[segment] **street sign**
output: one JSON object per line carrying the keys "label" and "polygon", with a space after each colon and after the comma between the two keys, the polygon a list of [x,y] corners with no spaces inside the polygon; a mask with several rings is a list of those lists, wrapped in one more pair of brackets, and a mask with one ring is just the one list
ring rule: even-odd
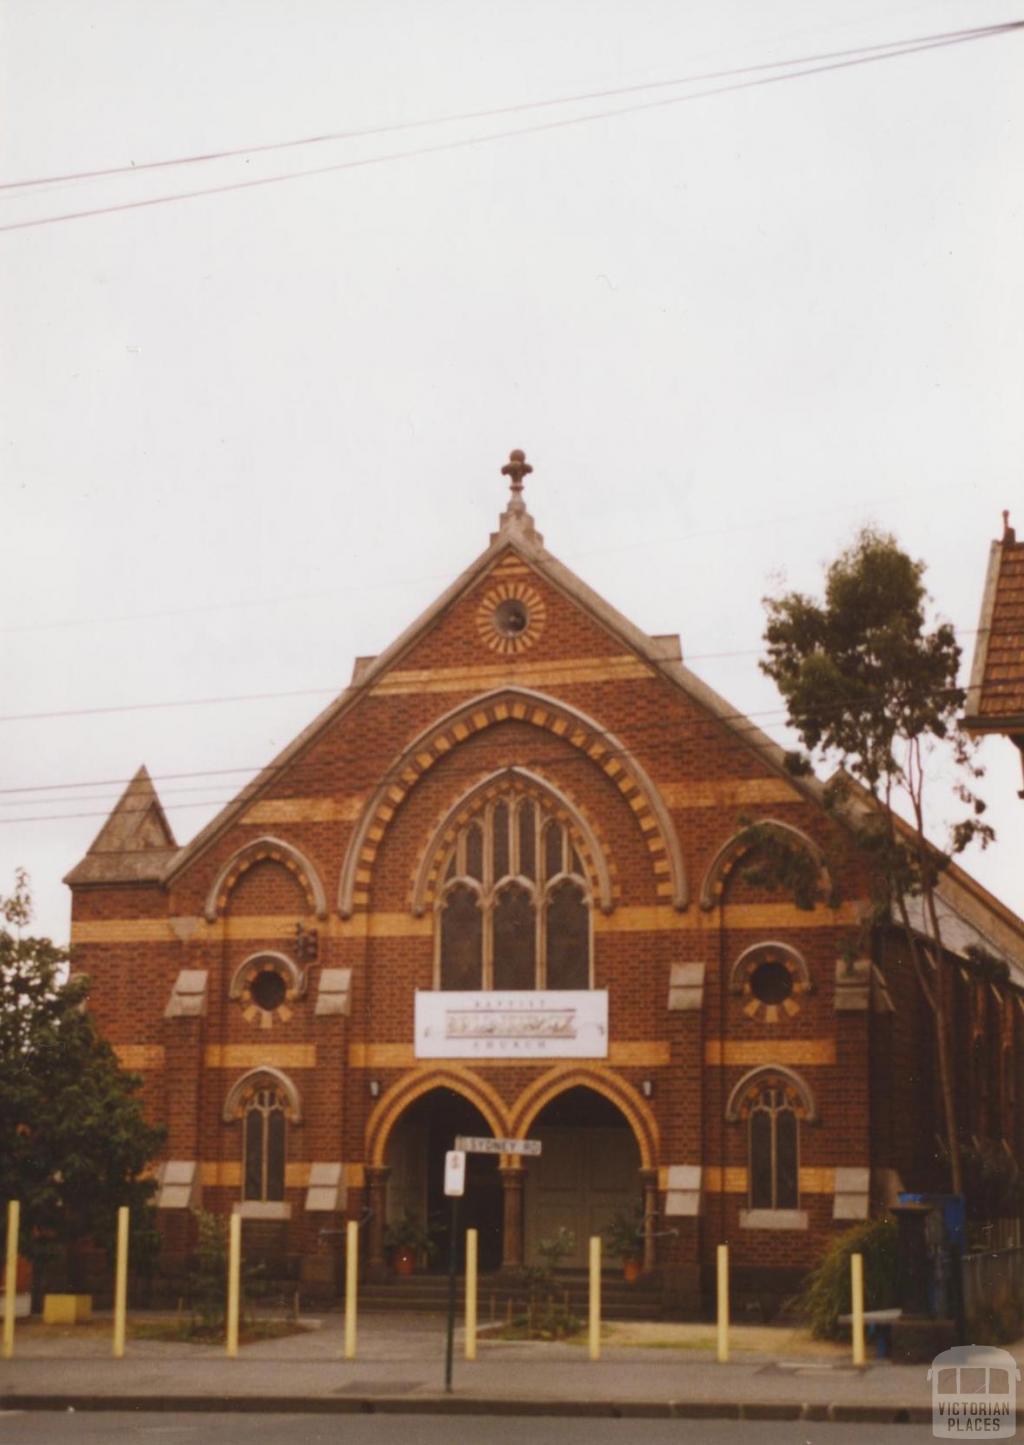
{"label": "street sign", "polygon": [[444,1191],[446,1196],[453,1197],[460,1197],[464,1195],[465,1189],[465,1152],[460,1149],[446,1151],[445,1162]]}
{"label": "street sign", "polygon": [[505,1139],[489,1137],[457,1136],[455,1140],[455,1148],[460,1151],[485,1154],[504,1154],[530,1156],[539,1156],[542,1151],[542,1144],[540,1140],[518,1139]]}

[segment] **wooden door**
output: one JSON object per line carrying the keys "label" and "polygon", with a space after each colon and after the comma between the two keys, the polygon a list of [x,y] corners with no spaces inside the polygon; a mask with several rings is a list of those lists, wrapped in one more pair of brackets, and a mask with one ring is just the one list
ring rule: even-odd
{"label": "wooden door", "polygon": [[632,1211],[640,1198],[639,1152],[630,1130],[618,1127],[539,1127],[530,1130],[531,1137],[540,1139],[543,1147],[541,1157],[528,1159],[525,1202],[526,1263],[542,1264],[537,1242],[554,1235],[562,1225],[571,1230],[576,1240],[572,1254],[561,1259],[562,1268],[583,1268],[587,1267],[590,1235],[603,1233],[617,1210]]}

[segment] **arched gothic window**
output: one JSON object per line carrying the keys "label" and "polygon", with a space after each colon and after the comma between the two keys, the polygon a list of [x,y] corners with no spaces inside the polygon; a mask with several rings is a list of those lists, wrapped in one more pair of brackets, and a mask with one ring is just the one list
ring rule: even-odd
{"label": "arched gothic window", "polygon": [[758,1084],[745,1101],[744,1108],[748,1118],[749,1140],[749,1204],[751,1209],[797,1209],[799,1204],[799,1150],[797,1101],[782,1082],[769,1079]]}
{"label": "arched gothic window", "polygon": [[275,1089],[265,1087],[257,1090],[247,1102],[243,1120],[244,1179],[243,1196],[244,1201],[274,1202],[284,1200],[285,1148],[285,1115],[283,1102]]}
{"label": "arched gothic window", "polygon": [[481,812],[461,828],[442,865],[443,885],[438,895],[438,984],[444,990],[586,989],[590,987],[590,897],[582,863],[567,825],[535,798],[510,792],[490,801]]}

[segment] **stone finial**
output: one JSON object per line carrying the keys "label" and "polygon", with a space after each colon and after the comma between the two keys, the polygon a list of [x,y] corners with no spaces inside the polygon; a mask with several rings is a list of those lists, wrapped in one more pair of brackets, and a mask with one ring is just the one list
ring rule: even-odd
{"label": "stone finial", "polygon": [[511,494],[507,505],[499,520],[499,532],[490,534],[492,544],[511,529],[518,537],[535,543],[539,546],[543,546],[543,537],[536,531],[532,517],[527,510],[523,495],[524,479],[533,472],[532,466],[528,463],[522,450],[516,449],[511,451],[508,462],[501,468],[502,475],[509,477]]}
{"label": "stone finial", "polygon": [[1003,526],[1003,533],[1002,542],[1005,544],[1012,544],[1016,542],[1015,529],[1010,526],[1009,521],[1009,510],[1002,510]]}
{"label": "stone finial", "polygon": [[522,496],[525,477],[532,473],[533,468],[525,459],[525,453],[518,448],[510,452],[509,460],[501,469],[502,475],[509,476],[513,507],[518,501],[519,506],[523,507]]}

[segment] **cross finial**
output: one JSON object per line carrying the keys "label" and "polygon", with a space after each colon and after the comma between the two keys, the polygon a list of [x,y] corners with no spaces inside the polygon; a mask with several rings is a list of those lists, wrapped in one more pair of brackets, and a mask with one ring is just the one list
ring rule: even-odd
{"label": "cross finial", "polygon": [[514,499],[521,497],[524,485],[524,478],[532,472],[533,468],[525,459],[525,454],[522,450],[516,449],[510,452],[509,461],[501,468],[501,474],[509,477],[511,490]]}

